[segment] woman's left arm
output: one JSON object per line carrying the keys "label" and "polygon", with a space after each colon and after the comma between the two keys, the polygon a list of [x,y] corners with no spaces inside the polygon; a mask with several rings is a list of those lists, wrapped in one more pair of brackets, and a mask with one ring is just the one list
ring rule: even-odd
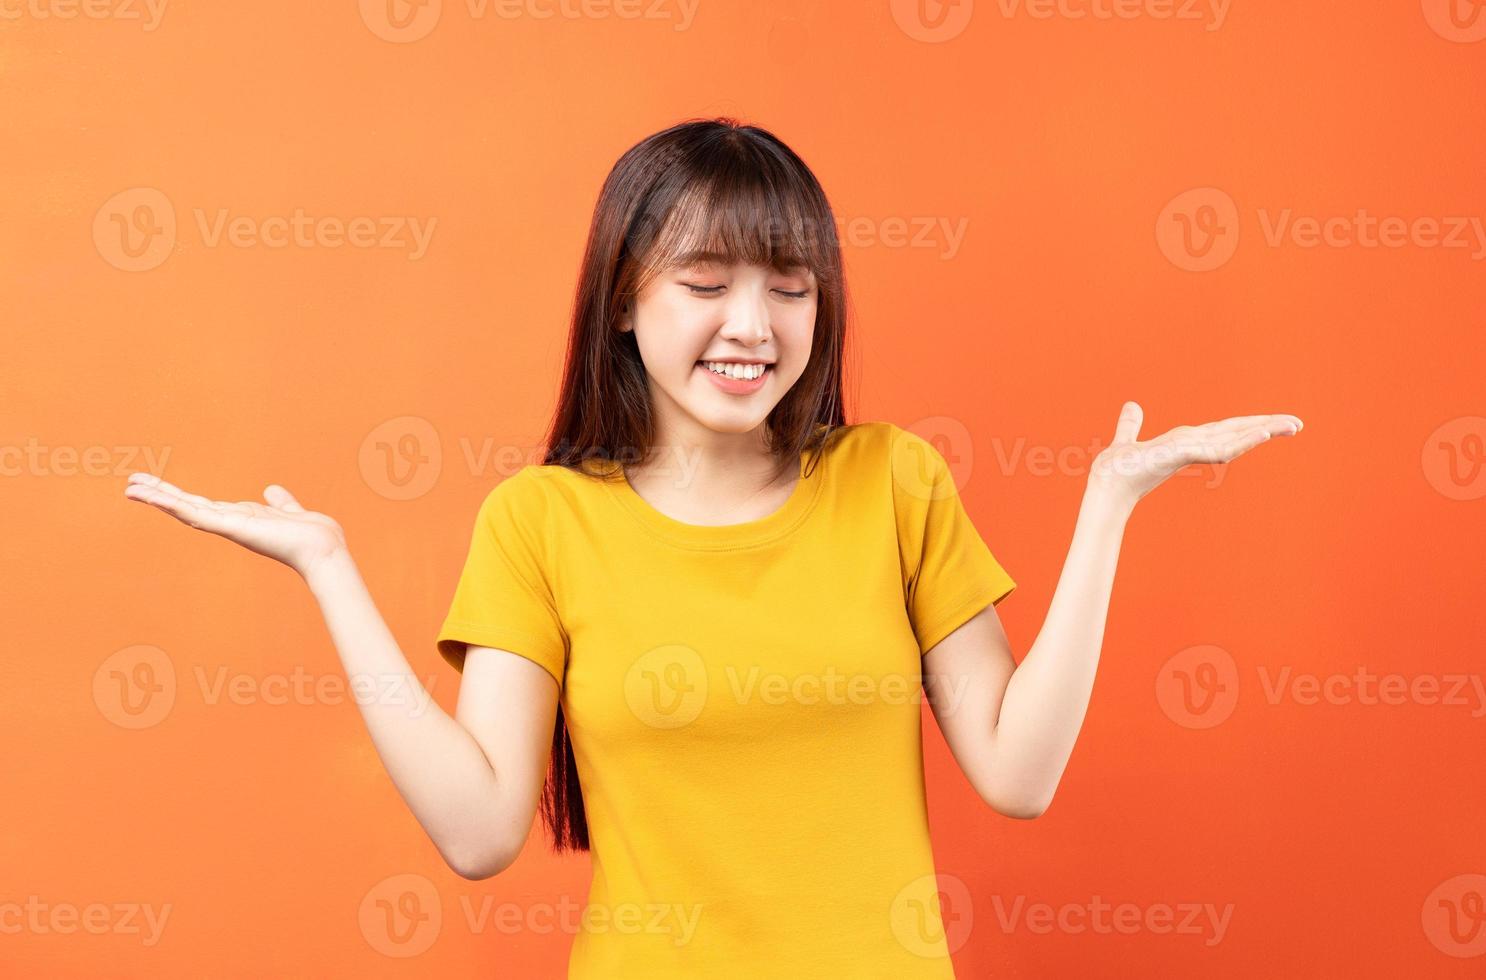
{"label": "woman's left arm", "polygon": [[1015,663],[994,606],[988,606],[924,654],[923,686],[954,758],[980,796],[999,813],[1018,818],[1038,817],[1049,805],[1068,762],[1087,709],[1098,662],[1116,565],[1126,523],[1138,500],[1187,464],[1227,462],[1276,435],[1294,435],[1303,425],[1294,415],[1241,416],[1199,426],[1180,426],[1148,441],[1136,441],[1143,414],[1137,403],[1124,404],[1113,441],[1094,461],[1079,511],[1072,542],[1042,628],[1020,666]]}

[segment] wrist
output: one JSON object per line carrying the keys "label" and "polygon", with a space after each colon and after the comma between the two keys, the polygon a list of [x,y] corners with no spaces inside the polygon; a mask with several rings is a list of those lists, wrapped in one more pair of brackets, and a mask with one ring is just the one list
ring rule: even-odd
{"label": "wrist", "polygon": [[1082,501],[1082,509],[1099,519],[1109,522],[1122,524],[1127,521],[1132,513],[1137,500],[1127,491],[1103,482],[1090,480],[1085,489]]}
{"label": "wrist", "polygon": [[335,587],[336,583],[344,581],[358,572],[348,549],[344,547],[340,547],[309,562],[300,571],[302,577],[313,592],[318,596]]}

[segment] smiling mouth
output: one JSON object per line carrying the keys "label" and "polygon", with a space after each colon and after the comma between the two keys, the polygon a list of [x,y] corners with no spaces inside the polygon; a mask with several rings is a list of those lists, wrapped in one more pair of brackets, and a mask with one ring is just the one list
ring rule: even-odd
{"label": "smiling mouth", "polygon": [[760,379],[774,367],[773,363],[755,363],[708,361],[697,361],[696,366],[719,378],[747,383]]}

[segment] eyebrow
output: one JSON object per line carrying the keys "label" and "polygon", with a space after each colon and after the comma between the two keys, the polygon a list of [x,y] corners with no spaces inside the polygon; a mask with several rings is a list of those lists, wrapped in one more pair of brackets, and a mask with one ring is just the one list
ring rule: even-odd
{"label": "eyebrow", "polygon": [[[731,263],[731,257],[722,253],[705,250],[692,250],[681,254],[672,263],[672,268],[682,268],[700,264],[710,264],[725,265]],[[775,267],[778,272],[810,272],[808,264],[801,259],[789,259],[781,262],[776,260]]]}
{"label": "eyebrow", "polygon": [[678,266],[687,266],[695,264],[725,264],[730,261],[730,257],[718,252],[702,250],[691,250],[680,255],[674,260],[673,265]]}

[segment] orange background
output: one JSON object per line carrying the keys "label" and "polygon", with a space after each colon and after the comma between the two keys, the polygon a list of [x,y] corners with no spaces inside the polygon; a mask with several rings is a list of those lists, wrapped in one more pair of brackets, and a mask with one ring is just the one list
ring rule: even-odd
{"label": "orange background", "polygon": [[[940,438],[983,536],[1020,585],[999,610],[1019,659],[1037,636],[1066,554],[1089,459],[1109,438],[1124,398],[1145,406],[1143,436],[1241,413],[1294,412],[1307,426],[1224,467],[1192,467],[1143,500],[1127,528],[1089,717],[1051,810],[1031,823],[1002,818],[975,797],[925,711],[931,818],[948,919],[971,926],[954,959],[960,977],[1476,975],[1486,924],[1472,916],[1483,880],[1481,709],[1420,694],[1377,705],[1334,677],[1477,678],[1483,632],[1482,248],[1271,242],[1276,216],[1486,216],[1479,119],[1486,12],[1435,4],[1232,3],[1219,26],[1209,5],[1136,5],[1133,19],[1102,17],[1114,0],[1044,6],[989,0],[952,9],[937,36],[912,3],[702,2],[686,24],[678,4],[644,0],[653,17],[501,17],[471,0],[397,31],[376,3],[169,4],[159,22],[75,15],[61,0],[5,0],[0,34],[6,113],[0,207],[4,560],[8,626],[0,698],[7,739],[0,859],[0,974],[43,976],[562,976],[572,935],[547,926],[475,928],[473,915],[583,901],[589,859],[550,857],[539,826],[516,866],[482,883],[449,872],[385,775],[355,705],[342,694],[272,705],[270,678],[344,676],[314,601],[293,572],[123,498],[126,475],[165,453],[165,478],[218,499],[255,499],[273,481],[340,521],[386,621],[441,705],[452,711],[458,680],[433,649],[484,493],[535,453],[553,402],[578,261],[600,182],[623,149],[682,118],[731,114],[774,130],[816,170],[843,224],[853,306],[850,421],[884,418]],[[428,250],[208,240],[196,218],[293,216],[436,219]],[[169,201],[178,227],[130,272],[114,215],[135,220],[138,187]],[[411,948],[378,931],[376,901],[410,884],[428,919]],[[117,682],[172,672],[176,687],[150,723],[131,729]],[[107,907],[104,933],[16,924],[29,898],[51,912]],[[1111,933],[1078,916],[1094,902],[1125,903],[1158,925]],[[170,909],[157,943],[128,928],[120,902]],[[1224,933],[1179,931],[1188,902],[1232,910]],[[1270,688],[1285,669],[1333,684],[1317,704]],[[1208,271],[1183,221],[1238,247]],[[216,680],[238,677],[249,695],[210,700]],[[1018,913],[1040,904],[1062,914],[1048,929]],[[92,9],[143,15],[141,3]]]}

